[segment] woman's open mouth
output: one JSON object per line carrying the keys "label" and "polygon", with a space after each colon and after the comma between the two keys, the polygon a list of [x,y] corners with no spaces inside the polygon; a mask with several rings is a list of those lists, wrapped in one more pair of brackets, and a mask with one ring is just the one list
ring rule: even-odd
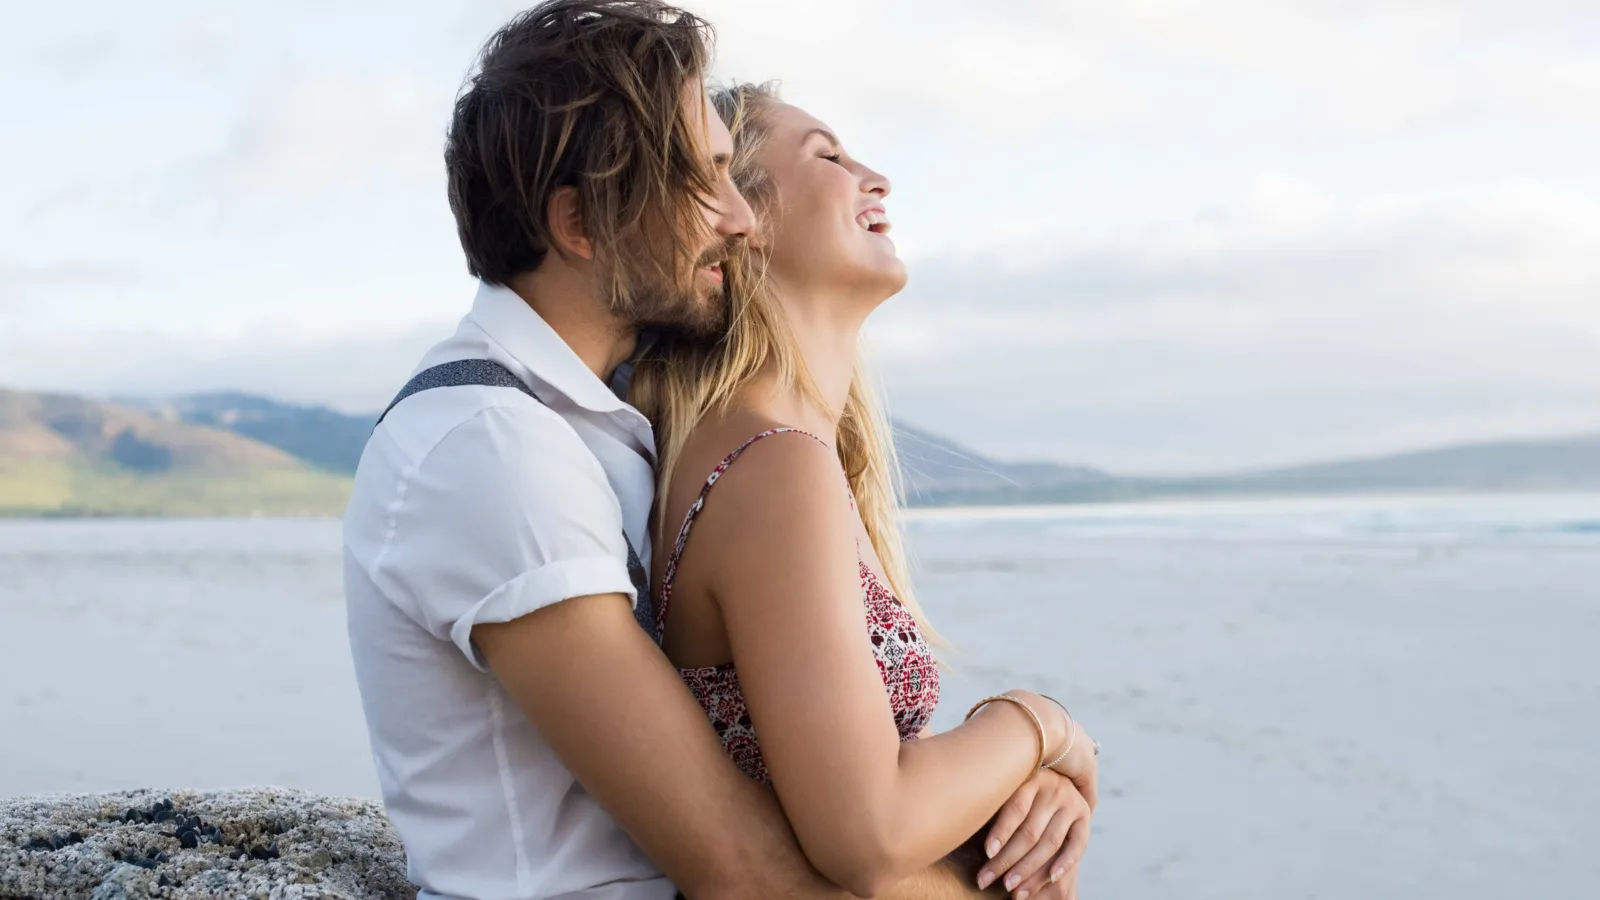
{"label": "woman's open mouth", "polygon": [[887,235],[892,226],[886,214],[882,209],[874,208],[860,213],[856,218],[857,225],[874,234]]}

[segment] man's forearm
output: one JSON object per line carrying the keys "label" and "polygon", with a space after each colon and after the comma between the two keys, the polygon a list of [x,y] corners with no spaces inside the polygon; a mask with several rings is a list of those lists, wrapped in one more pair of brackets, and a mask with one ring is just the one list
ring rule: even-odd
{"label": "man's forearm", "polygon": [[[742,774],[727,756],[705,716],[664,655],[637,626],[625,596],[605,595],[564,601],[505,624],[475,628],[473,635],[499,680],[575,777],[685,895],[695,900],[847,900],[850,895],[818,874],[806,859],[774,794]],[[960,879],[948,873],[921,887],[927,892],[940,882],[952,888]],[[900,897],[964,897],[970,894],[906,893]]]}
{"label": "man's forearm", "polygon": [[884,900],[968,900],[972,898],[1001,898],[1008,896],[1001,885],[997,883],[984,892],[975,887],[977,874],[985,861],[980,843],[981,832],[938,863],[906,879],[882,896]]}
{"label": "man's forearm", "polygon": [[1002,898],[1008,895],[998,883],[983,892],[975,887],[976,867],[954,858],[946,859],[902,881],[888,892],[880,896],[881,900],[970,900],[974,898]]}
{"label": "man's forearm", "polygon": [[[474,636],[501,682],[585,789],[607,810],[684,894],[694,900],[848,900],[850,895],[818,874],[804,855],[774,794],[743,775],[725,754],[705,716],[659,649],[637,627],[625,597],[611,595],[565,601],[510,623],[474,629]],[[973,880],[950,866],[937,866],[910,879],[886,896],[905,900],[977,897]]]}
{"label": "man's forearm", "polygon": [[[688,900],[743,900],[750,897],[779,898],[783,900],[847,900],[855,896],[828,881],[815,871],[801,850],[773,793],[746,780],[750,791],[736,807],[729,809],[728,825],[746,829],[736,837],[741,847],[735,867],[724,868],[700,895],[686,890]],[[998,884],[985,891],[976,889],[976,873],[983,859],[974,844],[969,844],[941,861],[905,879],[878,897],[882,900],[970,900],[1007,896]]]}

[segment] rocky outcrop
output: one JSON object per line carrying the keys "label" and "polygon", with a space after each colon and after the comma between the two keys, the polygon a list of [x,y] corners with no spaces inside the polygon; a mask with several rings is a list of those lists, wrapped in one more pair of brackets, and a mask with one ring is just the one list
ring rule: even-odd
{"label": "rocky outcrop", "polygon": [[271,788],[218,792],[150,791],[0,800],[0,900],[83,898],[102,900],[214,897],[278,900],[414,898],[417,890],[406,881],[403,848],[377,802],[332,798]]}

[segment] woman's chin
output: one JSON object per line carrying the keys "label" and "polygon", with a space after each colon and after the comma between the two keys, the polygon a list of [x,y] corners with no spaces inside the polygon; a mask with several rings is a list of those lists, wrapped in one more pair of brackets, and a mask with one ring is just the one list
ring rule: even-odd
{"label": "woman's chin", "polygon": [[893,257],[889,263],[884,267],[884,277],[886,281],[891,283],[893,287],[891,295],[904,289],[908,281],[909,275],[907,267],[904,262],[897,257]]}
{"label": "woman's chin", "polygon": [[888,299],[903,291],[908,281],[908,271],[903,262],[896,258],[885,264],[874,266],[869,280],[873,286],[871,293],[880,298],[879,303]]}

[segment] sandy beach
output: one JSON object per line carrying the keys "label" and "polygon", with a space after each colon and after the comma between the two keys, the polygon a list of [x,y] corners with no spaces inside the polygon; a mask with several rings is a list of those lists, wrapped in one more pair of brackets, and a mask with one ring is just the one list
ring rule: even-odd
{"label": "sandy beach", "polygon": [[[1591,846],[1600,829],[1600,670],[1592,651],[1600,630],[1600,498],[1572,496],[1171,504],[917,514],[911,528],[925,605],[955,646],[938,724],[947,727],[983,691],[1028,686],[1065,698],[1103,744],[1104,800],[1082,882],[1086,898],[1474,898],[1587,896],[1600,874]],[[337,522],[325,521],[0,521],[0,794],[270,784],[334,794],[376,795],[344,638]]]}

